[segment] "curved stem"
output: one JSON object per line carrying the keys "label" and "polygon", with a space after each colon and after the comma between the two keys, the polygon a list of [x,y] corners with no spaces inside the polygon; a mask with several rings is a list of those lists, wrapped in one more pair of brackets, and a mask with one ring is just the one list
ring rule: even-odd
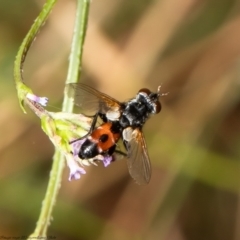
{"label": "curved stem", "polygon": [[27,34],[22,43],[17,54],[14,65],[14,77],[19,99],[20,105],[23,111],[25,112],[25,110],[23,106],[23,102],[25,97],[27,93],[32,91],[23,83],[23,78],[22,74],[23,70],[23,65],[28,51],[31,45],[40,29],[44,24],[52,9],[57,0],[47,0],[42,10]]}

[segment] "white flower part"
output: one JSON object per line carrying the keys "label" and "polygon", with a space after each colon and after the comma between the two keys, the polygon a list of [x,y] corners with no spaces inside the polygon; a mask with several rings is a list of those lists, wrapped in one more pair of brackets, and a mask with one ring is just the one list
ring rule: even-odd
{"label": "white flower part", "polygon": [[26,97],[31,100],[40,104],[43,106],[46,106],[48,102],[48,98],[46,97],[39,97],[33,94],[29,93],[27,93]]}
{"label": "white flower part", "polygon": [[99,160],[95,158],[88,159],[88,161],[93,165],[98,166],[97,161]]}
{"label": "white flower part", "polygon": [[90,166],[91,162],[87,159],[83,159],[85,160],[81,160],[82,165],[89,166]]}
{"label": "white flower part", "polygon": [[67,154],[66,156],[67,162],[67,164],[70,170],[69,179],[68,179],[69,181],[74,180],[80,179],[81,175],[82,174],[86,174],[86,173],[85,169],[82,168],[78,165],[77,160],[76,162],[74,158],[71,154]]}
{"label": "white flower part", "polygon": [[99,160],[100,161],[104,160],[102,159],[91,158],[87,159],[82,159],[78,157],[76,158],[77,160],[75,161],[79,162],[82,166],[90,166],[90,164],[92,164],[96,166],[98,166],[96,162],[97,161]]}

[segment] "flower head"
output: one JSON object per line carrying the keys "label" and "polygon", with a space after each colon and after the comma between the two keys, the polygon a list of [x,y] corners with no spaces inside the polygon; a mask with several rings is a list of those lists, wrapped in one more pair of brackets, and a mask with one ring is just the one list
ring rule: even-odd
{"label": "flower head", "polygon": [[46,106],[48,102],[48,98],[46,97],[39,97],[33,94],[29,93],[27,93],[26,97],[31,100],[40,104],[43,106]]}

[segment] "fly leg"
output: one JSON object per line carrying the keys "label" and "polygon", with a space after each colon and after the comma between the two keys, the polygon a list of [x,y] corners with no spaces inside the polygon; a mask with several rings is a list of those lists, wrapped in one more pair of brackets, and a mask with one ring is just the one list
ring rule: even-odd
{"label": "fly leg", "polygon": [[96,113],[93,117],[93,119],[90,129],[87,134],[82,137],[81,137],[69,142],[69,144],[72,144],[87,137],[88,136],[92,133],[96,125],[97,119],[99,115],[99,113]]}
{"label": "fly leg", "polygon": [[108,120],[106,116],[106,114],[100,113],[98,113],[98,115],[102,120],[104,123],[108,122]]}
{"label": "fly leg", "polygon": [[119,150],[115,150],[115,154],[116,153],[123,156],[123,157],[127,157],[127,154],[126,153]]}

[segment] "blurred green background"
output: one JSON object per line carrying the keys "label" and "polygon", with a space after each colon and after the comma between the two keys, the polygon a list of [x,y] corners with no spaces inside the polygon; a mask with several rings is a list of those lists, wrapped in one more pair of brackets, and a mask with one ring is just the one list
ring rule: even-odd
{"label": "blurred green background", "polygon": [[[53,220],[48,233],[54,239],[107,240],[131,240],[135,239],[164,240],[240,240],[240,234],[240,133],[240,0],[226,0],[181,0],[131,0],[96,0],[91,2],[89,21],[84,50],[82,81],[122,101],[133,97],[140,88],[145,87],[156,90],[158,85],[162,83],[162,91],[170,94],[162,98],[162,112],[148,121],[144,129],[153,170],[151,182],[146,186],[137,186],[129,175],[125,161],[116,162],[107,168],[91,166],[86,168],[87,173],[78,181],[68,182],[68,169],[65,170],[59,197],[53,213]],[[23,114],[18,104],[13,78],[13,62],[21,42],[43,5],[44,0],[31,0],[11,1],[1,0],[0,5],[0,110],[0,240],[4,237],[24,237],[33,232],[40,210],[49,177],[54,149],[50,141],[41,130],[39,119],[29,110],[27,115]],[[49,110],[59,112],[63,95],[64,83],[66,76],[76,5],[75,1],[59,0],[45,25],[40,32],[28,54],[24,68],[24,80],[38,95],[50,97]]]}

